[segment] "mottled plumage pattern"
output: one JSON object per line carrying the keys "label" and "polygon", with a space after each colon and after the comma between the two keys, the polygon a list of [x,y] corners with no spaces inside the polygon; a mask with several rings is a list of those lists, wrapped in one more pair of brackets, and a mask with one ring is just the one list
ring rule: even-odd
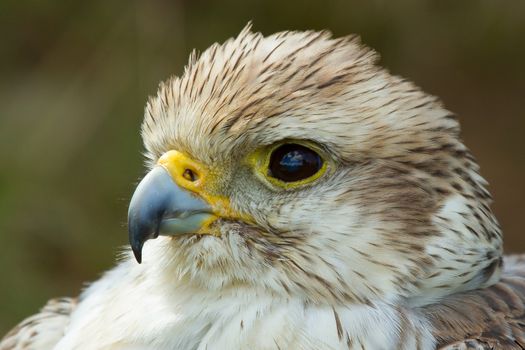
{"label": "mottled plumage pattern", "polygon": [[[438,345],[448,349],[525,349],[525,256],[512,256],[504,260],[505,266],[504,272],[500,281],[491,287],[450,296],[436,304],[423,307],[422,311],[432,324]],[[459,344],[465,343],[464,348],[459,345],[446,346],[459,340]]]}
{"label": "mottled plumage pattern", "polygon": [[[82,293],[75,311],[48,319],[49,309],[20,325],[1,343],[0,349],[435,349],[520,349],[524,343],[522,334],[525,291],[525,263],[518,257],[502,259],[502,234],[489,206],[491,199],[474,159],[459,138],[459,124],[435,97],[427,95],[409,81],[392,75],[377,65],[377,55],[352,36],[333,40],[328,32],[281,32],[266,38],[245,28],[237,38],[210,47],[199,57],[192,55],[183,75],[162,83],[156,96],[147,103],[142,133],[150,168],[166,151],[177,150],[203,166],[213,177],[212,194],[227,198],[233,210],[249,220],[223,218],[215,223],[221,237],[190,235],[163,237],[145,244],[141,266],[127,253],[121,263]],[[293,189],[276,187],[266,182],[247,158],[262,148],[288,140],[315,144],[324,156],[328,171],[313,182]],[[41,332],[31,333],[37,323],[42,325]],[[49,346],[34,345],[43,338]]]}
{"label": "mottled plumage pattern", "polygon": [[56,344],[64,335],[69,322],[70,315],[76,305],[76,300],[70,298],[50,299],[40,312],[26,319],[6,335],[0,344],[0,349],[5,350],[42,349],[52,349]]}

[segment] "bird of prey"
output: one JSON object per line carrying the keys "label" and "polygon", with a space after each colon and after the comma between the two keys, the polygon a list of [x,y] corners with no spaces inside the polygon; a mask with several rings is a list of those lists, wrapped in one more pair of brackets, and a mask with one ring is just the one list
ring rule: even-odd
{"label": "bird of prey", "polygon": [[459,138],[458,120],[439,100],[377,65],[378,55],[353,36],[334,39],[329,32],[287,31],[264,37],[247,27],[236,37],[210,47],[199,56],[193,53],[183,74],[161,83],[157,95],[148,101],[141,130],[149,166],[131,199],[128,219],[130,246],[119,263],[74,299],[55,299],[4,337],[0,349],[90,349],[209,349],[523,349],[525,345],[525,258],[518,256],[502,257],[502,233],[490,208],[491,198],[475,160]]}

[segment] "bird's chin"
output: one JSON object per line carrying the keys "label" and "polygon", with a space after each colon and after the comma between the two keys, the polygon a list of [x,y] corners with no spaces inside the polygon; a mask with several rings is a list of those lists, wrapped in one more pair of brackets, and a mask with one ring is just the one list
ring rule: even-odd
{"label": "bird's chin", "polygon": [[[258,280],[253,271],[261,271],[265,263],[265,256],[258,248],[257,237],[262,237],[255,228],[240,222],[222,220],[224,221],[217,222],[221,235],[189,234],[164,237],[160,237],[152,243],[151,250],[145,250],[145,259],[149,260],[151,254],[161,261],[154,262],[162,269],[169,273],[174,271],[208,288],[223,287],[231,283],[246,282],[250,284]],[[155,250],[154,246],[161,250]]]}
{"label": "bird's chin", "polygon": [[168,234],[161,235],[167,237],[172,240],[187,244],[195,244],[200,242],[203,240],[213,240],[224,241],[229,239],[233,236],[238,236],[246,238],[260,235],[260,232],[252,226],[240,221],[236,221],[223,219],[219,219],[210,226],[209,232],[205,232],[170,235]]}

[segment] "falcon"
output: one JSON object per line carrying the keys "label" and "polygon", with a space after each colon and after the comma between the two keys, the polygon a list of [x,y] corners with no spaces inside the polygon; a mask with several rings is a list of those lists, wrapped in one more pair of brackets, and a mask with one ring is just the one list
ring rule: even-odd
{"label": "falcon", "polygon": [[378,55],[353,36],[334,39],[329,32],[287,31],[264,37],[247,26],[237,37],[212,46],[200,55],[192,54],[183,74],[161,83],[157,95],[148,101],[141,130],[147,157],[147,173],[131,198],[128,223],[130,246],[116,266],[84,290],[78,298],[53,299],[39,313],[22,322],[2,339],[0,350],[25,349],[112,349],[217,349],[523,349],[525,345],[525,257],[517,256],[503,257],[501,231],[490,208],[491,198],[474,158],[459,138],[459,122],[436,98],[377,65]]}

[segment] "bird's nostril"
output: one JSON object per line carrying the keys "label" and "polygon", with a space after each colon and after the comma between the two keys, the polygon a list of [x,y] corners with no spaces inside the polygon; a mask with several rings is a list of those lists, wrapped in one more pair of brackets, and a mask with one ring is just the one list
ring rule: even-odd
{"label": "bird's nostril", "polygon": [[188,169],[185,169],[182,176],[187,180],[193,182],[197,180],[198,178],[197,174],[192,170],[187,168]]}

